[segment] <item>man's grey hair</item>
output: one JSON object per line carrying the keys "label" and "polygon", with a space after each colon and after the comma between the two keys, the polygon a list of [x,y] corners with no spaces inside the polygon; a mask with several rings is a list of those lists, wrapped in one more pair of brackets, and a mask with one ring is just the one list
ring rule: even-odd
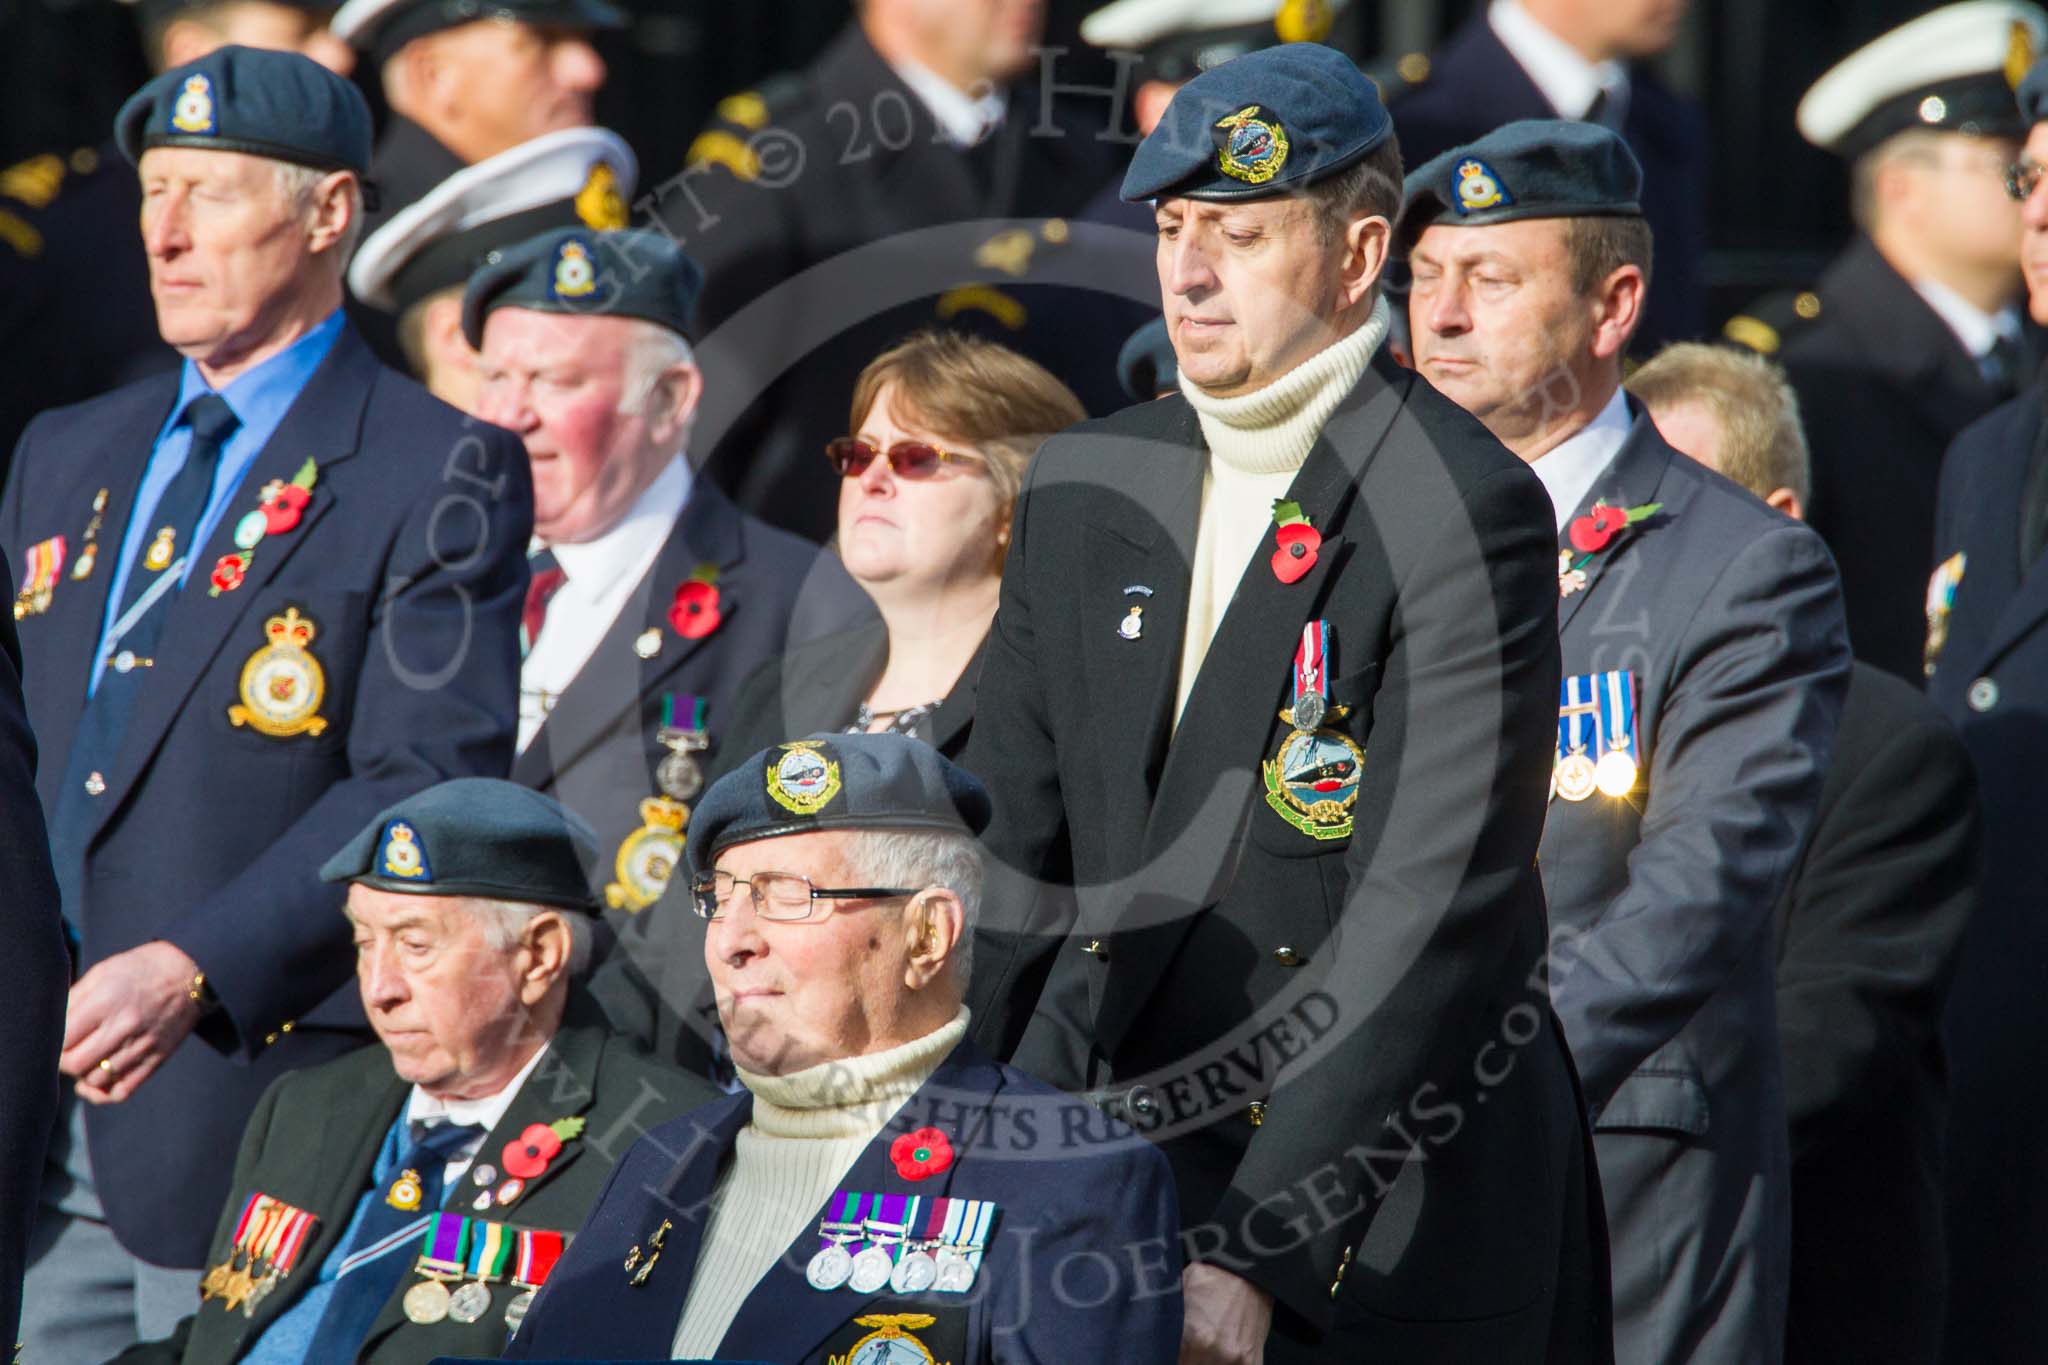
{"label": "man's grey hair", "polygon": [[619,412],[636,416],[644,411],[663,375],[678,365],[695,366],[694,353],[686,338],[656,323],[636,319],[635,333],[627,346],[624,358]]}
{"label": "man's grey hair", "polygon": [[[319,182],[333,172],[288,162],[277,162],[276,167],[277,184],[281,192],[290,202],[294,213],[305,214],[312,209],[315,190]],[[344,270],[362,236],[364,225],[364,204],[360,181],[351,181],[348,192],[351,208],[349,223],[333,254],[337,270]]]}
{"label": "man's grey hair", "polygon": [[469,904],[483,925],[487,940],[495,949],[511,950],[532,919],[541,912],[555,910],[562,914],[571,934],[566,976],[571,979],[582,977],[589,968],[593,951],[593,931],[590,916],[571,910],[532,903],[472,897]]}
{"label": "man's grey hair", "polygon": [[863,885],[917,888],[943,887],[955,894],[964,908],[963,934],[952,955],[957,981],[963,988],[971,978],[973,930],[978,920],[985,871],[979,846],[970,835],[943,830],[851,830],[844,852],[845,861]]}

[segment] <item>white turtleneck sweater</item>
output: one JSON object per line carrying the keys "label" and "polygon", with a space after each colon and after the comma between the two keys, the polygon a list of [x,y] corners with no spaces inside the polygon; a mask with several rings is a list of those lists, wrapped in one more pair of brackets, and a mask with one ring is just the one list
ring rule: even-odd
{"label": "white turtleneck sweater", "polygon": [[733,1157],[714,1189],[707,1226],[671,1349],[675,1359],[713,1358],[741,1306],[786,1249],[810,1226],[857,1158],[964,1037],[971,1013],[963,1007],[952,1021],[927,1036],[883,1052],[826,1063],[784,1076],[763,1076],[737,1068],[738,1077],[755,1098],[750,1123],[736,1135]]}
{"label": "white turtleneck sweater", "polygon": [[1180,389],[1196,412],[1209,452],[1192,567],[1187,624],[1183,640],[1175,713],[1176,725],[1219,624],[1245,572],[1263,567],[1252,560],[1269,538],[1275,500],[1284,497],[1336,404],[1353,388],[1387,333],[1390,315],[1384,296],[1376,302],[1366,324],[1257,391],[1228,398],[1210,397],[1182,375]]}

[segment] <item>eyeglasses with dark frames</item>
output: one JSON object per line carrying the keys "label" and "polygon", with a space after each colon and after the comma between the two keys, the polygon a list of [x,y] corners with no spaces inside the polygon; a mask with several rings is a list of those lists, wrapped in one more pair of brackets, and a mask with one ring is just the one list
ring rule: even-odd
{"label": "eyeglasses with dark frames", "polygon": [[2016,202],[2024,202],[2030,197],[2048,168],[2030,160],[2023,160],[2007,166],[2003,182],[2008,196]]}
{"label": "eyeglasses with dark frames", "polygon": [[755,913],[762,919],[778,922],[802,922],[816,917],[818,901],[839,900],[883,899],[918,895],[920,888],[863,887],[839,888],[818,887],[802,874],[771,871],[758,872],[743,880],[730,873],[716,869],[693,879],[690,887],[692,908],[706,921],[720,919],[736,908],[740,887],[748,890]]}

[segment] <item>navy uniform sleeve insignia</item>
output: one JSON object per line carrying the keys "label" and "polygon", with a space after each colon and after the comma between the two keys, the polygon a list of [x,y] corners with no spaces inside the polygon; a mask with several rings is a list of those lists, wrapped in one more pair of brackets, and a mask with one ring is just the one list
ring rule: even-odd
{"label": "navy uniform sleeve insignia", "polygon": [[1802,329],[1820,319],[1824,311],[1822,298],[1811,290],[1772,294],[1758,300],[1726,322],[1722,329],[1722,339],[1766,357],[1773,356]]}

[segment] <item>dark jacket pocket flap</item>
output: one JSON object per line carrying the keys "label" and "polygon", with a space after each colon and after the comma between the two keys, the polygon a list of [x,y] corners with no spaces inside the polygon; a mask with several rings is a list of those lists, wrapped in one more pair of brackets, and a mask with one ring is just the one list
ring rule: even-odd
{"label": "dark jacket pocket flap", "polygon": [[1595,1130],[1642,1129],[1670,1130],[1698,1137],[1709,1130],[1709,1104],[1704,1086],[1692,1076],[1677,1073],[1637,1071],[1623,1084],[1595,1122]]}

